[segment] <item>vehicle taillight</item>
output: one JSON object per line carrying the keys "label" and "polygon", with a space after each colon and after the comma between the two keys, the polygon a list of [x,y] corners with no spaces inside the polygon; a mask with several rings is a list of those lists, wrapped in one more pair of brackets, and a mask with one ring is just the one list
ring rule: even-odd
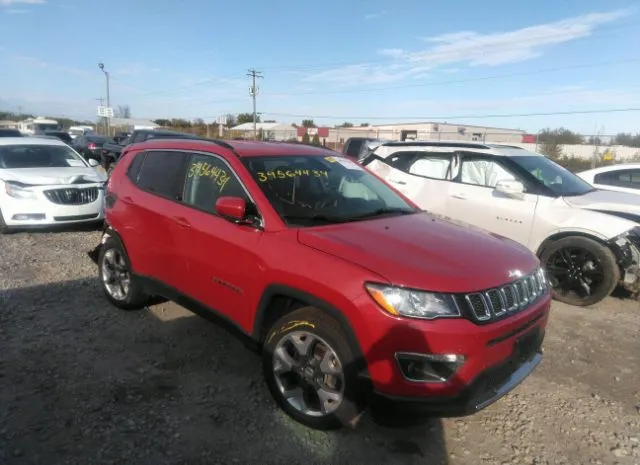
{"label": "vehicle taillight", "polygon": [[88,143],[88,147],[91,151],[92,150],[96,149],[96,144],[94,143]]}

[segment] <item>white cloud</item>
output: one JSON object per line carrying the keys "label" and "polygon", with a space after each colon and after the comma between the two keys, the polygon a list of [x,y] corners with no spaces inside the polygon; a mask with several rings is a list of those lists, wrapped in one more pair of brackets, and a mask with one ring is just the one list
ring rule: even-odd
{"label": "white cloud", "polygon": [[365,19],[378,19],[383,17],[387,14],[386,10],[382,10],[382,11],[371,13],[365,15]]}
{"label": "white cloud", "polygon": [[[351,85],[376,84],[402,80],[445,65],[493,66],[524,61],[541,56],[546,48],[590,36],[599,26],[630,15],[633,10],[623,9],[605,13],[591,13],[545,24],[526,27],[506,32],[480,33],[473,31],[460,31],[421,39],[428,45],[426,49],[413,51],[397,48],[386,48],[378,51],[378,54],[393,59],[392,64],[355,64],[310,75],[304,80],[311,81],[326,81],[338,84]],[[390,73],[390,66],[396,66],[394,71]]]}
{"label": "white cloud", "polygon": [[22,4],[42,4],[46,3],[46,0],[0,0],[0,5],[3,6],[8,6]]}

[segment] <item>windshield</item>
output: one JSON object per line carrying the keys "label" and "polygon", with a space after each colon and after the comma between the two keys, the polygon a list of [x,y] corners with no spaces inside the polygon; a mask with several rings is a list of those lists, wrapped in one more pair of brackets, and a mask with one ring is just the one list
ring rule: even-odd
{"label": "windshield", "polygon": [[86,161],[68,146],[53,145],[35,144],[33,145],[10,145],[0,146],[0,169],[7,169],[65,167],[87,167]]}
{"label": "windshield", "polygon": [[519,156],[509,157],[512,161],[527,171],[541,182],[559,196],[576,196],[583,195],[594,190],[594,187],[574,174],[543,155],[533,155],[531,156]]}
{"label": "windshield", "polygon": [[343,157],[293,156],[244,157],[243,162],[271,204],[287,224],[298,226],[312,226],[322,224],[362,220],[387,215],[413,213],[418,211],[399,196],[382,181],[365,170],[359,165]]}

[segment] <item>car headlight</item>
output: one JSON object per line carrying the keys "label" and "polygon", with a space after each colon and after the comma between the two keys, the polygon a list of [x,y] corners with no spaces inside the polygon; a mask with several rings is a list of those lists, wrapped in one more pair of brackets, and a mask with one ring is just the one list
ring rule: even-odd
{"label": "car headlight", "polygon": [[36,196],[35,192],[27,188],[23,187],[24,185],[20,183],[9,181],[5,182],[5,190],[8,195],[14,198],[27,200],[30,199],[36,199]]}
{"label": "car headlight", "polygon": [[438,293],[434,293],[378,284],[368,283],[364,286],[375,302],[384,310],[391,315],[423,319],[429,319],[459,317],[461,316],[460,311],[452,295]]}

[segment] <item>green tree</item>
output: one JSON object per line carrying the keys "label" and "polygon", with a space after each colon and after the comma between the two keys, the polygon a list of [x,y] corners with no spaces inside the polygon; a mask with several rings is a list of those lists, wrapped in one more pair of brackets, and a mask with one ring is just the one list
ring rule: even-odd
{"label": "green tree", "polygon": [[127,118],[125,119],[131,118],[131,110],[129,105],[118,105],[115,112],[114,112],[116,117],[121,118]]}
{"label": "green tree", "polygon": [[538,142],[547,142],[551,141],[561,145],[566,145],[583,144],[584,140],[582,136],[561,126],[560,128],[554,129],[546,128],[539,132],[538,137]]}
{"label": "green tree", "polygon": [[316,126],[313,120],[311,119],[304,119],[306,120],[302,120],[302,126],[306,128],[315,128]]}
{"label": "green tree", "polygon": [[309,144],[310,142],[310,138],[308,133],[305,133],[302,138],[302,143],[305,144]]}
{"label": "green tree", "polygon": [[[237,115],[236,120],[237,124],[239,125],[251,122],[254,122],[253,115],[253,113],[242,113]],[[260,116],[256,114],[256,122],[259,123],[260,121]]]}
{"label": "green tree", "polygon": [[167,127],[171,126],[171,121],[168,119],[157,119],[152,121],[154,122],[154,123],[160,126]]}
{"label": "green tree", "polygon": [[336,126],[336,127],[341,128],[350,128],[354,127],[354,124],[349,122],[344,122],[341,124]]}
{"label": "green tree", "polygon": [[313,145],[320,146],[321,144],[320,139],[318,134],[316,132],[313,137],[311,143]]}

